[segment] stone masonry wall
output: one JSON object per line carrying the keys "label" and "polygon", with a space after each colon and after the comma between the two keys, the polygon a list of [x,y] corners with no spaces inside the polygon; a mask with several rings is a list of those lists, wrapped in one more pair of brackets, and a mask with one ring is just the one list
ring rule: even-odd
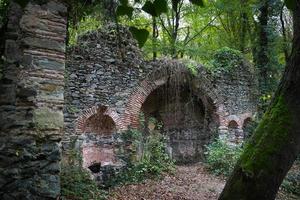
{"label": "stone masonry wall", "polygon": [[39,200],[46,199],[57,199],[60,193],[60,182],[59,178],[60,166],[60,142],[63,131],[64,121],[62,112],[64,101],[64,79],[65,59],[66,19],[67,9],[65,5],[56,0],[38,1],[31,0],[23,7],[11,0],[7,27],[5,35],[5,51],[4,55],[5,63],[3,67],[3,76],[0,81],[0,177],[0,199],[6,200],[17,199]]}
{"label": "stone masonry wall", "polygon": [[[180,157],[190,156],[186,161],[194,160],[202,155],[202,147],[210,141],[220,125],[225,127],[228,133],[227,121],[234,115],[239,120],[252,116],[255,112],[255,103],[252,98],[253,91],[249,84],[253,80],[247,75],[238,70],[233,73],[234,79],[228,76],[221,77],[212,75],[201,65],[183,60],[172,60],[164,59],[150,62],[142,60],[142,55],[130,33],[126,28],[120,27],[119,38],[114,25],[109,25],[98,31],[89,33],[79,38],[78,44],[70,49],[68,53],[66,72],[65,106],[64,115],[66,128],[62,146],[66,151],[73,140],[78,142],[74,145],[83,153],[83,163],[84,167],[100,165],[115,165],[119,166],[124,164],[117,156],[118,146],[120,146],[119,133],[126,130],[129,126],[135,128],[139,126],[139,114],[145,110],[144,102],[150,101],[151,95],[160,88],[169,84],[186,86],[195,100],[201,104],[198,108],[199,112],[191,106],[178,112],[182,115],[186,112],[196,112],[185,118],[191,117],[196,124],[194,129],[190,126],[182,126],[180,130],[175,130],[170,139],[174,149],[174,153]],[[167,108],[188,105],[191,99],[184,100],[178,105],[168,102],[165,107],[158,98],[157,103],[162,105],[156,108],[162,116],[169,116]],[[197,73],[193,74],[187,66],[195,67]],[[163,117],[167,123],[168,117]],[[153,108],[148,106],[148,111]],[[239,66],[243,68],[249,66]],[[191,147],[191,143],[196,144]]]}
{"label": "stone masonry wall", "polygon": [[[218,71],[214,76],[214,83],[220,95],[224,96],[224,106],[225,110],[224,114],[220,119],[220,134],[228,134],[229,126],[230,123],[236,123],[237,125],[234,131],[237,132],[230,135],[231,139],[243,139],[243,127],[245,122],[249,120],[253,120],[257,110],[258,83],[254,72],[250,64],[244,61],[242,65],[236,67],[231,71]],[[235,138],[234,134],[235,134],[240,138]]]}

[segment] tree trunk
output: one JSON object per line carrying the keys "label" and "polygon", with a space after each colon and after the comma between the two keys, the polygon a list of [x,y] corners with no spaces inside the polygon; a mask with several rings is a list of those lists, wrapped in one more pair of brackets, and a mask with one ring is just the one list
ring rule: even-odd
{"label": "tree trunk", "polygon": [[292,52],[289,62],[287,65],[283,78],[271,105],[260,123],[253,136],[247,145],[224,189],[218,200],[270,200],[275,199],[276,194],[283,179],[295,160],[300,151],[300,125],[299,121],[300,111],[300,8],[299,3],[293,12],[294,26],[294,36]]}
{"label": "tree trunk", "polygon": [[260,10],[259,20],[258,47],[257,58],[257,62],[256,64],[259,70],[259,83],[260,91],[262,91],[262,94],[265,94],[267,90],[268,86],[268,66],[269,62],[268,49],[269,42],[268,37],[268,32],[267,27],[268,29],[269,13],[269,0],[264,0],[259,10]]}
{"label": "tree trunk", "polygon": [[281,27],[282,31],[283,43],[283,51],[285,56],[285,60],[287,64],[288,63],[289,55],[289,51],[287,43],[288,43],[286,32],[285,23],[283,18],[284,10],[284,6],[285,8],[284,4],[281,9],[280,16]]}
{"label": "tree trunk", "polygon": [[154,17],[152,17],[152,48],[153,60],[156,60],[157,56],[157,42],[158,32],[156,18]]}

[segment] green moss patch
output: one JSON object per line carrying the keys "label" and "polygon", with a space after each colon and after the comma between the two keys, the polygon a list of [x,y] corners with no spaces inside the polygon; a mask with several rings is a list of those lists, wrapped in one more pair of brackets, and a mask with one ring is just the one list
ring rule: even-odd
{"label": "green moss patch", "polygon": [[240,162],[243,171],[249,176],[263,172],[262,170],[267,173],[272,173],[274,162],[272,162],[272,156],[277,154],[287,142],[289,130],[291,125],[291,115],[287,107],[283,96],[279,96],[270,110],[266,112],[262,120],[257,128],[253,137],[247,144],[244,152],[241,157]]}

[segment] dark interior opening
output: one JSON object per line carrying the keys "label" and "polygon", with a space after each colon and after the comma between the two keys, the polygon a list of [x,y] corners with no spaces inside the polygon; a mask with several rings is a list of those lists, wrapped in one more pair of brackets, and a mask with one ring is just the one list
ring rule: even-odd
{"label": "dark interior opening", "polygon": [[179,164],[185,164],[198,162],[203,160],[204,157],[205,145],[211,141],[213,135],[212,126],[213,121],[212,116],[212,110],[205,96],[200,97],[193,94],[192,90],[188,84],[172,84],[168,83],[154,90],[147,98],[143,104],[141,109],[144,114],[146,124],[149,120],[149,118],[153,118],[162,123],[162,133],[167,136],[169,153],[174,160]]}
{"label": "dark interior opening", "polygon": [[91,172],[94,173],[99,173],[101,168],[101,163],[95,163],[93,164],[88,167]]}

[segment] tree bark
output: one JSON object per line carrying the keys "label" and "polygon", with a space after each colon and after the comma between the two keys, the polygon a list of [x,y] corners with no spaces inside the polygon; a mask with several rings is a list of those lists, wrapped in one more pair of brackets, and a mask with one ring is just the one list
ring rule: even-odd
{"label": "tree bark", "polygon": [[259,22],[258,45],[257,60],[256,64],[259,70],[259,85],[260,89],[262,92],[262,94],[265,94],[267,90],[268,84],[268,66],[269,62],[268,49],[269,41],[268,36],[268,32],[267,27],[268,29],[269,13],[269,0],[264,0],[261,7],[260,8]]}
{"label": "tree bark", "polygon": [[294,38],[291,56],[284,73],[282,80],[269,109],[268,109],[250,141],[247,143],[246,147],[225,187],[218,200],[270,200],[275,199],[278,189],[284,178],[300,151],[300,125],[299,121],[300,111],[300,8],[299,3],[293,12],[294,26]]}
{"label": "tree bark", "polygon": [[283,51],[285,56],[285,60],[287,64],[288,63],[289,55],[289,51],[287,43],[288,43],[286,32],[285,23],[283,18],[284,10],[284,6],[285,8],[284,4],[281,9],[280,16],[281,27],[282,31],[283,43]]}
{"label": "tree bark", "polygon": [[157,56],[157,42],[158,32],[156,18],[154,17],[152,17],[152,48],[153,60],[156,60]]}

